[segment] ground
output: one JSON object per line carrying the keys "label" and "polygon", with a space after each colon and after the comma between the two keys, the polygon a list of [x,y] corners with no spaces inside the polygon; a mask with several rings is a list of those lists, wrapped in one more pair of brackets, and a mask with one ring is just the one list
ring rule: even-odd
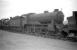
{"label": "ground", "polygon": [[76,42],[62,41],[64,40],[52,39],[46,38],[33,36],[31,35],[21,34],[9,32],[0,30],[0,50],[77,50],[77,43]]}

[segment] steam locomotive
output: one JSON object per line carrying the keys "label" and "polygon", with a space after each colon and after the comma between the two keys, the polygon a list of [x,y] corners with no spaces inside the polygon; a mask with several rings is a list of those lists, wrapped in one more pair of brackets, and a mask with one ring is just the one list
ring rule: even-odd
{"label": "steam locomotive", "polygon": [[[15,29],[20,30],[24,30],[25,32],[36,33],[44,33],[45,35],[49,34],[56,34],[59,30],[59,28],[60,30],[63,25],[64,15],[62,11],[59,11],[59,9],[56,9],[52,12],[44,11],[44,13],[37,14],[33,13],[26,14],[19,16],[15,16],[17,17],[9,18],[11,19],[7,22],[5,23],[8,23],[7,27],[11,29],[17,30]],[[3,26],[3,25],[2,24],[2,26]],[[52,33],[52,32],[53,32],[54,33]]]}

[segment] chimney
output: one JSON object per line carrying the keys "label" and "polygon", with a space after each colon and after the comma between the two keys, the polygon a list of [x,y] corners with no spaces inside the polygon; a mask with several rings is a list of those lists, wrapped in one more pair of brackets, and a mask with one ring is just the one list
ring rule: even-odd
{"label": "chimney", "polygon": [[58,12],[60,10],[58,9],[54,9],[54,12]]}
{"label": "chimney", "polygon": [[12,19],[12,17],[9,18]]}
{"label": "chimney", "polygon": [[44,11],[44,13],[50,13],[48,11]]}

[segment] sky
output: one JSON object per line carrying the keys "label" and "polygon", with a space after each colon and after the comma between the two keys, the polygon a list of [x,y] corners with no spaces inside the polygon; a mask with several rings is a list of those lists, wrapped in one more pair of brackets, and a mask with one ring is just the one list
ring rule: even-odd
{"label": "sky", "polygon": [[24,14],[33,12],[34,13],[43,13],[43,11],[48,10],[50,12],[51,12],[55,9],[60,9],[61,11],[61,8],[65,16],[65,20],[66,22],[66,17],[68,17],[72,15],[72,11],[76,11],[77,9],[76,4],[77,6],[76,1],[77,0],[0,0],[0,20],[1,18],[5,18],[14,17],[15,16]]}

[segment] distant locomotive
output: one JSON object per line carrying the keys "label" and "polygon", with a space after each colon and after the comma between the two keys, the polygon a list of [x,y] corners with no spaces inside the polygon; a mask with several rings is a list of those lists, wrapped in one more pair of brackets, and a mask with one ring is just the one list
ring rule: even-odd
{"label": "distant locomotive", "polygon": [[77,40],[77,14],[76,16],[77,12],[77,11],[73,11],[73,16],[67,18],[68,22],[68,24],[64,26],[62,31],[66,32],[67,34],[67,36],[65,37],[71,38],[73,40]]}

